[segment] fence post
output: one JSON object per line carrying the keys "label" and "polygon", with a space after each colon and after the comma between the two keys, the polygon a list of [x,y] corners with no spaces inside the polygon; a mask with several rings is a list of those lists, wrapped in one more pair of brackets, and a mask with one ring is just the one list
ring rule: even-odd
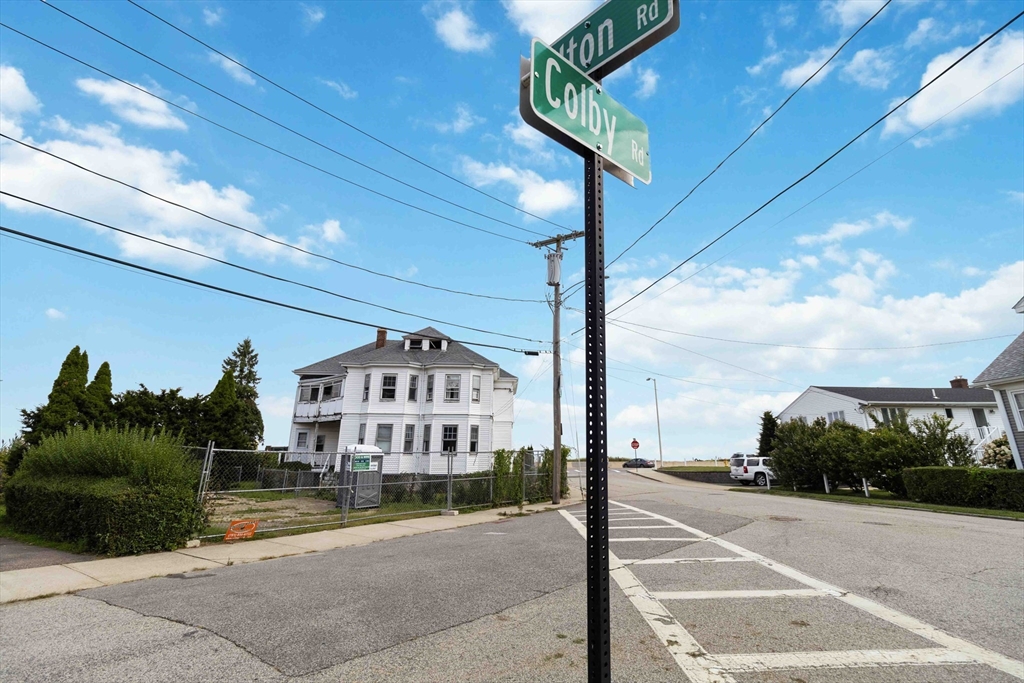
{"label": "fence post", "polygon": [[824,482],[825,490],[826,493],[830,495],[831,491],[827,475],[823,473],[823,478]]}
{"label": "fence post", "polygon": [[521,456],[522,482],[522,494],[521,498],[522,502],[521,504],[526,504],[530,501],[527,500],[527,483],[526,462],[526,458],[525,453]]}
{"label": "fence post", "polygon": [[453,465],[455,454],[452,453],[447,456],[448,463],[447,478],[447,504],[446,511],[450,513],[452,509],[452,489]]}
{"label": "fence post", "polygon": [[342,525],[346,527],[350,502],[351,490],[351,479],[350,462],[351,454],[346,453],[342,459],[342,465],[344,472],[344,486],[345,490],[343,495],[342,516]]}

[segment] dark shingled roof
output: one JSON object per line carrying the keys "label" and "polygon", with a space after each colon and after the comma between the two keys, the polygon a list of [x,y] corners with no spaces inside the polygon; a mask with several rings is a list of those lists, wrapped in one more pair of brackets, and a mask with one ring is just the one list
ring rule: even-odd
{"label": "dark shingled roof", "polygon": [[[382,348],[376,348],[376,342],[372,342],[335,356],[292,371],[299,375],[338,375],[347,372],[346,367],[379,364],[454,366],[482,365],[488,367],[498,367],[497,363],[486,358],[458,342],[448,341],[447,350],[434,349],[426,350],[415,348],[406,351],[404,340],[388,340]],[[408,336],[414,338],[450,339],[432,327],[428,327]],[[516,379],[513,375],[501,370],[500,377]]]}
{"label": "dark shingled roof", "polygon": [[[865,402],[878,404],[891,403],[917,404],[972,403],[995,403],[994,393],[985,389],[929,388],[865,387],[840,387],[816,386],[815,388],[839,394]],[[933,391],[939,398],[934,398]]]}
{"label": "dark shingled roof", "polygon": [[1021,333],[971,384],[978,385],[1020,378],[1024,376],[1024,333]]}

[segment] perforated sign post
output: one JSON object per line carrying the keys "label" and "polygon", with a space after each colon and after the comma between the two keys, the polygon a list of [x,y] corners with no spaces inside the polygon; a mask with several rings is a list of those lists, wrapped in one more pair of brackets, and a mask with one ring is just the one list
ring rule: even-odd
{"label": "perforated sign post", "polygon": [[631,443],[631,447],[634,451],[634,458],[638,457],[637,456],[637,451],[640,446],[640,443],[634,438]]}
{"label": "perforated sign post", "polygon": [[587,414],[586,453],[588,676],[589,683],[611,683],[607,430],[605,332],[604,201],[603,184],[604,170],[633,186],[633,178],[649,184],[651,178],[650,149],[646,125],[603,90],[600,80],[672,33],[679,27],[679,0],[608,0],[550,46],[534,38],[529,58],[520,58],[520,113],[527,123],[584,158],[585,220],[585,285]]}

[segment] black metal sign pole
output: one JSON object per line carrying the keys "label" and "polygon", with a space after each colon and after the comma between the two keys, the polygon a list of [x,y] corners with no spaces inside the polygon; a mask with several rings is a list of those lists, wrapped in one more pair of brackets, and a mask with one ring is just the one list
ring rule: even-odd
{"label": "black metal sign pole", "polygon": [[597,154],[585,154],[585,226],[586,366],[586,396],[587,548],[588,683],[611,683],[608,515],[608,477],[606,409],[605,283],[603,161]]}

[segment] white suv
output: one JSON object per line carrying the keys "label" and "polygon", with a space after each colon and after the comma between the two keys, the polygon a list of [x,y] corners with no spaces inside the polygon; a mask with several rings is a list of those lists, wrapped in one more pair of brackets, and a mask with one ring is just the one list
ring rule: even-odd
{"label": "white suv", "polygon": [[744,485],[748,485],[752,482],[757,486],[767,486],[769,479],[776,479],[770,468],[771,458],[760,458],[755,456],[739,454],[735,454],[730,460],[730,477]]}

